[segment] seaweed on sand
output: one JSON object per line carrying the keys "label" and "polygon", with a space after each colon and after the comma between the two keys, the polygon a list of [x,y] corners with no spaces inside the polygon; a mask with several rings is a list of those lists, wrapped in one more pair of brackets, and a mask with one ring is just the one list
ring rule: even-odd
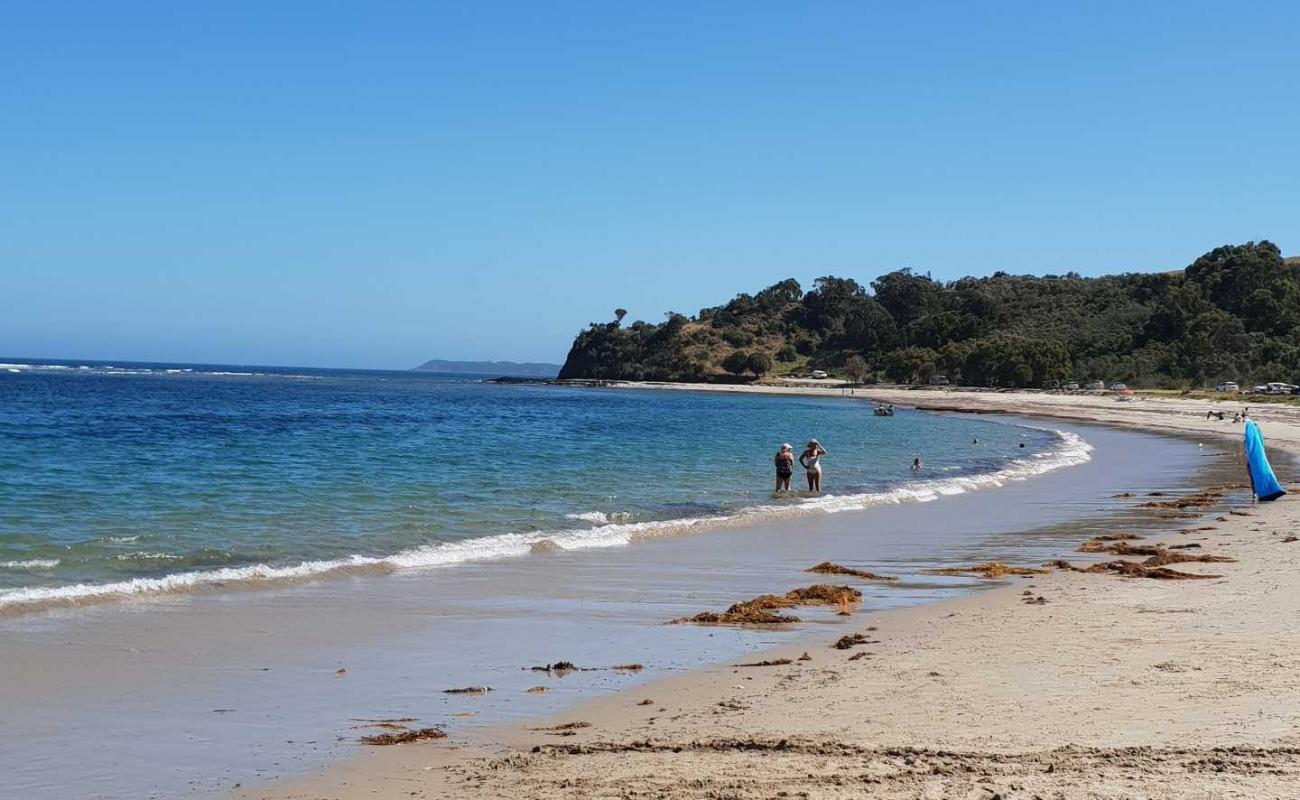
{"label": "seaweed on sand", "polygon": [[447,734],[442,730],[434,727],[429,727],[420,729],[364,736],[360,738],[360,743],[368,745],[395,745],[429,739],[439,739],[446,738]]}
{"label": "seaweed on sand", "polygon": [[760,667],[783,666],[792,664],[794,660],[787,658],[764,660],[760,661],[736,664],[735,667]]}
{"label": "seaweed on sand", "polygon": [[861,591],[847,586],[839,586],[828,584],[817,584],[810,586],[792,590],[785,595],[786,599],[797,605],[840,605],[860,602],[862,597]]}
{"label": "seaweed on sand", "polygon": [[868,639],[865,635],[858,633],[843,636],[831,645],[834,649],[843,650],[850,649],[858,645],[868,643]]}
{"label": "seaweed on sand", "polygon": [[1169,564],[1186,563],[1235,563],[1236,559],[1227,556],[1207,555],[1196,555],[1163,551],[1142,562],[1142,566],[1150,568],[1155,567],[1162,567]]}
{"label": "seaweed on sand", "polygon": [[1215,505],[1222,499],[1225,493],[1221,490],[1206,490],[1181,496],[1171,500],[1149,501],[1139,504],[1145,508],[1173,509],[1196,508],[1203,508]]}
{"label": "seaweed on sand", "polygon": [[825,561],[805,570],[809,572],[825,574],[848,575],[868,580],[887,581],[898,581],[897,577],[878,575],[868,571],[847,567],[829,561]]}
{"label": "seaweed on sand", "polygon": [[1162,548],[1155,546],[1133,546],[1124,542],[1108,543],[1095,538],[1085,542],[1077,548],[1077,552],[1092,553],[1107,553],[1117,555],[1144,556],[1153,556],[1161,552]]}
{"label": "seaweed on sand", "polygon": [[987,563],[965,567],[954,567],[922,570],[928,574],[958,576],[976,574],[987,579],[996,579],[1011,575],[1029,575],[1048,574],[1051,570],[1022,567],[1016,567],[1007,565],[1001,562],[987,562]]}
{"label": "seaweed on sand", "polygon": [[746,602],[733,604],[726,612],[704,612],[688,617],[672,620],[673,623],[729,624],[748,625],[761,625],[784,624],[799,622],[800,618],[790,615],[776,614],[766,608]]}
{"label": "seaweed on sand", "polygon": [[485,694],[492,691],[490,687],[484,686],[468,686],[468,687],[445,689],[442,693],[451,694],[457,694],[476,695]]}
{"label": "seaweed on sand", "polygon": [[[1075,572],[1096,574],[1111,573],[1125,577],[1146,578],[1165,580],[1193,580],[1222,578],[1222,575],[1207,575],[1187,573],[1170,569],[1159,564],[1164,563],[1178,563],[1178,561],[1158,562],[1156,556],[1143,563],[1119,560],[1095,563],[1086,567],[1077,567],[1064,560],[1047,561],[1046,566]],[[1210,559],[1221,561],[1224,557],[1188,557],[1188,561],[1203,561]],[[1177,558],[1180,554],[1173,554],[1162,551],[1163,556]]]}
{"label": "seaweed on sand", "polygon": [[792,590],[783,596],[769,594],[761,595],[750,600],[735,603],[724,612],[704,612],[688,617],[671,620],[672,624],[687,623],[716,624],[762,625],[785,624],[799,622],[799,618],[791,615],[774,613],[774,609],[782,609],[803,605],[839,605],[842,609],[861,601],[861,592],[850,587],[825,584],[818,584]]}

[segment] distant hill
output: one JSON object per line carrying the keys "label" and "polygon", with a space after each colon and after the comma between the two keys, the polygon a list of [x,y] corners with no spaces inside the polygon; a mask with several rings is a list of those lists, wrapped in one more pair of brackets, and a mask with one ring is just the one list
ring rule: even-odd
{"label": "distant hill", "polygon": [[614,321],[594,323],[577,335],[559,377],[644,380],[734,381],[764,374],[805,374],[816,368],[857,380],[922,383],[941,375],[954,383],[978,386],[1050,386],[1070,380],[1121,380],[1140,387],[1200,387],[1222,380],[1300,382],[1300,258],[1284,258],[1276,245],[1266,241],[1220,247],[1199,257],[1184,270],[1085,278],[1074,273],[1036,277],[1005,274],[940,282],[907,269],[888,273],[865,285],[849,278],[823,277],[807,292],[793,278],[689,316],[671,312],[663,323],[623,323],[622,308]]}
{"label": "distant hill", "polygon": [[433,359],[413,369],[417,371],[423,371],[458,374],[468,374],[534,378],[555,378],[561,369],[560,365],[547,363],[502,361],[460,361]]}

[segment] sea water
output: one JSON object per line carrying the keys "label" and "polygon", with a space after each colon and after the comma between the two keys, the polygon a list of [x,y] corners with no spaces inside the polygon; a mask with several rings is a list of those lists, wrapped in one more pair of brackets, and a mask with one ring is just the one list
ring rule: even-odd
{"label": "sea water", "polygon": [[[601,548],[776,515],[798,515],[935,499],[1074,464],[1089,458],[1086,443],[1046,427],[899,411],[895,417],[876,417],[864,399],[739,395],[496,384],[472,377],[406,372],[347,371],[4,359],[0,370],[0,612],[11,612],[236,585],[327,578],[332,574],[419,570],[561,549]],[[773,457],[782,441],[793,443],[796,455],[814,437],[826,448],[823,497],[773,496]],[[791,484],[801,489],[801,469]]]}
{"label": "sea water", "polygon": [[[932,575],[932,568],[997,560],[1028,565],[1067,555],[1083,535],[1162,523],[1140,504],[1144,493],[1219,482],[1219,451],[1174,438],[1051,421],[900,411],[876,418],[863,397],[795,397],[485,384],[476,379],[420,374],[166,365],[0,362],[0,503],[0,797],[213,797],[241,784],[301,774],[354,753],[366,719],[401,717],[446,727],[457,746],[472,742],[484,725],[557,710],[667,674],[733,658],[810,633],[857,630],[875,612],[952,596],[998,582]],[[663,623],[823,579],[805,571],[825,559],[895,577],[889,582],[850,581],[865,595],[858,614],[799,608],[804,623],[771,631]],[[824,497],[772,497],[772,458],[781,440],[799,446],[814,436],[826,446]],[[529,669],[561,659],[592,667],[642,662],[641,672],[600,669],[563,676]],[[487,695],[449,695],[444,689],[488,685]]]}

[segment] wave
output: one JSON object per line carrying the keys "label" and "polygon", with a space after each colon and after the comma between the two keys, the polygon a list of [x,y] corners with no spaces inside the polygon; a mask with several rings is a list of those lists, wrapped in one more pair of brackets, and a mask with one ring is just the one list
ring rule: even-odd
{"label": "wave", "polygon": [[586,512],[566,514],[565,517],[569,519],[580,520],[590,522],[597,525],[603,525],[611,522],[608,514],[598,511],[592,511]]}
{"label": "wave", "polygon": [[111,365],[72,365],[33,363],[7,363],[0,363],[0,369],[12,373],[32,372],[36,373],[57,372],[79,372],[98,375],[127,376],[166,376],[253,377],[305,379],[315,379],[321,377],[312,375],[276,372],[207,370],[190,367],[179,368],[134,366],[122,367]]}
{"label": "wave", "polygon": [[118,582],[0,590],[0,612],[16,612],[58,605],[73,606],[126,598],[219,588],[234,584],[253,584],[302,580],[333,574],[365,574],[444,567],[469,562],[523,556],[544,551],[589,549],[625,546],[637,540],[815,513],[835,513],[910,502],[929,502],[944,496],[997,487],[1090,460],[1093,447],[1072,432],[1052,431],[1058,438],[1058,447],[1025,456],[989,473],[915,481],[885,491],[837,496],[829,495],[789,505],[760,505],[717,515],[668,520],[614,523],[602,512],[586,512],[569,516],[594,523],[597,513],[604,523],[592,528],[505,534],[421,546],[382,557],[352,555],[345,558],[309,561],[289,566],[258,565],[176,573],[154,578],[137,578]]}
{"label": "wave", "polygon": [[56,559],[31,559],[29,560],[20,560],[0,561],[0,568],[17,569],[51,569],[60,565],[60,560]]}

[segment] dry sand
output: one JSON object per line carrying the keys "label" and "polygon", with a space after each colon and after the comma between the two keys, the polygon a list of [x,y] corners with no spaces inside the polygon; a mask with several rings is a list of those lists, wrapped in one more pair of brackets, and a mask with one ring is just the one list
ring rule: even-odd
{"label": "dry sand", "polygon": [[[1140,542],[1201,546],[1169,552],[1231,556],[1235,563],[1177,564],[1172,568],[1221,578],[1171,581],[1063,571],[1004,580],[1005,587],[958,600],[860,617],[854,627],[868,642],[842,651],[815,634],[796,648],[762,655],[791,663],[767,667],[716,666],[583,705],[560,718],[494,730],[477,742],[442,740],[370,750],[309,780],[243,791],[244,798],[865,798],[1153,798],[1300,797],[1300,541],[1285,541],[1300,525],[1300,504],[1293,495],[1272,504],[1210,511],[1210,521]],[[865,394],[898,405],[1009,412],[1237,437],[1240,427],[1204,419],[1209,403],[1191,400],[1143,400],[1120,403],[1108,397],[952,392],[881,392]],[[1275,406],[1254,409],[1271,447],[1300,453],[1300,409]]]}

